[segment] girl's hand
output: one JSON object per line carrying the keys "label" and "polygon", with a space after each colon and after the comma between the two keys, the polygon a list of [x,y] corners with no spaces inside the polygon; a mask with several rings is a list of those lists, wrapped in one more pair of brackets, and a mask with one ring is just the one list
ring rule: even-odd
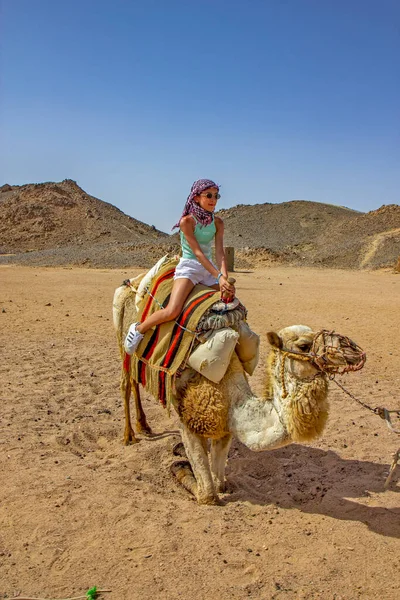
{"label": "girl's hand", "polygon": [[221,293],[222,296],[234,298],[235,296],[235,287],[233,284],[229,283],[227,278],[226,277],[222,275],[219,279],[219,285]]}

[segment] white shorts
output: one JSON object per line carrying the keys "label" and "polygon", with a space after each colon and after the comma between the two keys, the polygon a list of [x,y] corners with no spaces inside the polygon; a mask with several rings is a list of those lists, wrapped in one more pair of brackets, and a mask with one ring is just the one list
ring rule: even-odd
{"label": "white shorts", "polygon": [[[195,285],[199,283],[211,287],[217,283],[216,278],[209,273],[198,261],[194,259],[180,258],[180,259],[175,271],[174,280],[183,278],[190,279]],[[218,268],[214,265],[216,269]]]}

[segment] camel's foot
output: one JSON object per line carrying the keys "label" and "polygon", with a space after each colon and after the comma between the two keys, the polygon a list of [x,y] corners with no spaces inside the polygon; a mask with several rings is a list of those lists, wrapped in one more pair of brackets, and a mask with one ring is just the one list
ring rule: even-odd
{"label": "camel's foot", "polygon": [[138,421],[136,422],[136,426],[137,432],[149,437],[153,435],[152,428],[148,425],[146,419],[143,423],[143,421]]}
{"label": "camel's foot", "polygon": [[125,428],[124,437],[124,445],[129,445],[138,443],[140,440],[136,438],[136,437],[132,428],[130,427],[126,429]]}
{"label": "camel's foot", "polygon": [[174,456],[179,456],[183,458],[187,459],[187,457],[183,442],[177,442],[173,447],[172,452]]}
{"label": "camel's foot", "polygon": [[177,461],[171,465],[170,470],[173,475],[181,486],[193,496],[194,496],[199,504],[206,505],[220,505],[222,504],[217,495],[199,496],[198,493],[198,486],[189,461],[182,460],[184,461]]}

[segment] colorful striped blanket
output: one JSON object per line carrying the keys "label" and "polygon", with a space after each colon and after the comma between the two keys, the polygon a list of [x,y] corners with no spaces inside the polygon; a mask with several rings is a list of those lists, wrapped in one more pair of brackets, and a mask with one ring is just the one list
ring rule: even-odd
{"label": "colorful striped blanket", "polygon": [[[131,358],[131,372],[134,380],[138,381],[153,396],[158,399],[162,405],[169,407],[173,398],[174,378],[179,368],[185,362],[191,351],[195,338],[196,327],[203,314],[220,298],[218,291],[197,284],[187,299],[180,315],[176,321],[167,322],[148,331],[141,342],[136,352]],[[138,316],[141,321],[161,307],[167,305],[171,293],[174,274],[177,260],[172,259],[163,265],[151,283],[151,288],[144,296],[138,307]]]}

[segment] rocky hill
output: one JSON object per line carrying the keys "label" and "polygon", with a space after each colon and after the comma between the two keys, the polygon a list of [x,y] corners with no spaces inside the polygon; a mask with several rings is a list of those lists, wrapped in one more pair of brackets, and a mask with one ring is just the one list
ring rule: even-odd
{"label": "rocky hill", "polygon": [[314,251],[310,253],[310,258],[314,263],[329,266],[364,268],[377,268],[395,265],[400,255],[400,205],[388,205],[364,214],[359,214],[353,219],[345,223],[340,221],[332,224],[328,230],[317,238]]}
{"label": "rocky hill", "polygon": [[59,183],[54,182],[16,186],[5,185],[0,188],[0,253],[7,253],[58,248],[77,244],[90,245],[102,244],[113,241],[141,244],[145,240],[152,243],[162,242],[168,239],[168,235],[125,214],[114,206],[87,194],[73,181],[67,179]]}
{"label": "rocky hill", "polygon": [[239,205],[229,209],[217,212],[225,222],[225,236],[227,245],[238,247],[259,247],[267,244],[272,251],[279,251],[307,244],[311,244],[319,237],[320,233],[337,221],[350,221],[361,213],[343,207],[302,200],[295,200],[278,204],[267,203],[252,205]]}
{"label": "rocky hill", "polygon": [[[134,266],[150,267],[164,253],[179,251],[178,235],[168,235],[125,214],[114,206],[87,194],[71,179],[58,183],[29,184],[21,186],[3,185],[0,189],[0,264],[19,264],[48,266],[63,265],[84,265],[96,267],[127,268]],[[301,200],[276,204],[239,205],[219,212],[225,223],[225,245],[235,247],[236,268],[250,268],[257,265],[277,262],[315,266],[350,268],[369,268],[394,267],[400,255],[400,205],[389,205],[368,213],[362,213],[343,207]]]}
{"label": "rocky hill", "polygon": [[301,200],[277,204],[240,205],[217,213],[224,219],[226,245],[243,249],[256,260],[260,250],[264,249],[264,253],[293,263],[320,266],[348,268],[376,268],[394,265],[400,255],[400,205],[383,206],[366,214],[343,207]]}

